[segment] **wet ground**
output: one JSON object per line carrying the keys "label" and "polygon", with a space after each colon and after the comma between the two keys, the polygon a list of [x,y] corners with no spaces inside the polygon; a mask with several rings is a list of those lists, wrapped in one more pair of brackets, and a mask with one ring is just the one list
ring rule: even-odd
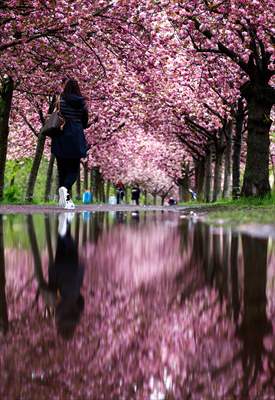
{"label": "wet ground", "polygon": [[152,400],[193,399],[275,399],[275,240],[272,227],[257,225],[227,227],[207,225],[193,214],[187,217],[178,209],[168,209],[175,212],[115,208],[108,212],[95,212],[35,214],[31,209],[25,214],[0,215],[0,399],[70,399],[75,400],[98,399],[148,399]]}

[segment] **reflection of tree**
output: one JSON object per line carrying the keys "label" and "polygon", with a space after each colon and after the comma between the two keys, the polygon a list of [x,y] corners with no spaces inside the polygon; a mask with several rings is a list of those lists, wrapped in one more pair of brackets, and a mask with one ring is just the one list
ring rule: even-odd
{"label": "reflection of tree", "polygon": [[8,329],[8,315],[6,297],[5,286],[6,282],[5,277],[5,259],[4,252],[3,221],[3,217],[4,216],[0,215],[0,332],[6,333]]}
{"label": "reflection of tree", "polygon": [[[40,254],[36,235],[33,221],[33,217],[31,214],[27,216],[27,226],[29,239],[34,263],[34,275],[37,281],[38,285],[36,294],[35,303],[37,303],[40,295],[42,296],[45,306],[45,315],[49,314],[53,308],[56,301],[56,297],[48,289],[48,285],[43,276],[42,263]],[[51,249],[51,240],[49,243],[49,238],[47,238],[48,251]],[[50,228],[46,225],[46,230]]]}
{"label": "reflection of tree", "polygon": [[265,336],[272,333],[272,325],[268,319],[266,314],[267,302],[266,294],[267,272],[267,255],[268,239],[263,239],[253,238],[244,234],[242,237],[244,268],[244,284],[243,307],[243,319],[238,331],[239,336],[243,344],[242,355],[243,373],[244,371],[243,384],[243,395],[247,396],[250,388],[255,382],[259,373],[263,371],[262,359],[265,352],[263,341]]}
{"label": "reflection of tree", "polygon": [[45,218],[45,227],[46,239],[47,247],[48,251],[49,261],[51,264],[53,261],[53,250],[51,236],[50,215],[46,215]]}
{"label": "reflection of tree", "polygon": [[102,212],[98,212],[93,214],[89,222],[90,223],[89,230],[89,241],[96,244],[100,236],[103,231],[104,217],[105,219],[106,214]]}
{"label": "reflection of tree", "polygon": [[235,323],[237,324],[238,322],[240,310],[239,288],[238,277],[238,256],[239,240],[239,236],[235,234],[234,233],[231,237],[230,261],[231,269],[231,285],[232,301],[233,315]]}

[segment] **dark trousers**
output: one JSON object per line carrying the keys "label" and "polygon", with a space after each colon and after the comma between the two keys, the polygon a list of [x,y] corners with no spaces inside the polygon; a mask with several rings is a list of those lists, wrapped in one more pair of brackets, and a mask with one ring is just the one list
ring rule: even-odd
{"label": "dark trousers", "polygon": [[59,187],[64,186],[70,192],[73,185],[76,181],[77,180],[80,168],[80,160],[78,157],[77,159],[63,158],[57,157],[57,163],[59,179]]}

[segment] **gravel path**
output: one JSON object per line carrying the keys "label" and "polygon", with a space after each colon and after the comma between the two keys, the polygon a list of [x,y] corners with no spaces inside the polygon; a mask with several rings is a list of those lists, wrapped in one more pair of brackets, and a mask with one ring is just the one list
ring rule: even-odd
{"label": "gravel path", "polygon": [[[114,211],[112,212],[120,211],[124,212],[141,211],[164,211],[171,212],[190,211],[194,209],[194,207],[174,206],[145,206],[123,205],[106,205],[77,205],[75,211],[76,212],[81,212],[85,211],[94,212],[107,212]],[[64,210],[57,206],[51,205],[46,206],[44,205],[0,205],[0,214],[13,214],[22,213],[26,214],[39,213],[58,213]]]}

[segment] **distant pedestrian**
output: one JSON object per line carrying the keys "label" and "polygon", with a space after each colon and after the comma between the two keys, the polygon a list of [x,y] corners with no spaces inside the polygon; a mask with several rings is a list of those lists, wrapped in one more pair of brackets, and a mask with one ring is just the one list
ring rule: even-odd
{"label": "distant pedestrian", "polygon": [[123,184],[120,180],[117,185],[117,190],[116,194],[117,200],[117,204],[121,204],[122,200],[123,201],[125,193],[125,189]]}
{"label": "distant pedestrian", "polygon": [[135,205],[139,205],[140,195],[140,189],[138,185],[137,185],[133,187],[132,190],[131,195],[132,193],[131,199],[137,204]]}
{"label": "distant pedestrian", "polygon": [[188,189],[189,193],[191,194],[192,200],[197,200],[197,196],[196,191],[195,193],[192,189]]}
{"label": "distant pedestrian", "polygon": [[168,203],[171,207],[172,206],[177,204],[177,201],[172,197],[170,197],[168,201]]}
{"label": "distant pedestrian", "polygon": [[80,166],[80,159],[87,157],[87,145],[84,133],[84,129],[88,128],[88,112],[86,103],[84,98],[82,95],[77,81],[73,79],[69,79],[65,83],[64,89],[61,95],[60,102],[60,112],[65,121],[65,123],[61,133],[52,137],[52,153],[56,156],[59,179],[59,206],[68,209],[74,209],[75,206],[70,196],[71,188],[76,181],[79,174]]}

